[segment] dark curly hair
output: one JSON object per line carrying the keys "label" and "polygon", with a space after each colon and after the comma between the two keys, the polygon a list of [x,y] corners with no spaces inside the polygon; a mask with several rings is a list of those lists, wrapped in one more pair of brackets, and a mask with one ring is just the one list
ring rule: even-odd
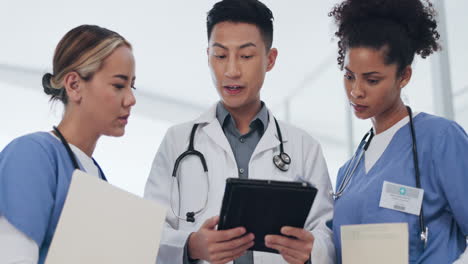
{"label": "dark curly hair", "polygon": [[346,53],[349,48],[358,47],[367,47],[379,50],[384,47],[385,57],[385,64],[390,64],[397,63],[398,67],[398,74],[400,74],[407,65],[411,65],[415,54],[425,58],[434,52],[440,49],[438,42],[440,36],[436,29],[438,24],[435,19],[436,13],[431,3],[427,0],[424,3],[419,0],[346,0],[340,4],[336,5],[328,15],[329,17],[333,17],[338,27],[338,31],[335,32],[335,36],[339,38],[338,45],[339,50],[337,61],[342,70],[344,66],[344,58]]}
{"label": "dark curly hair", "polygon": [[208,40],[210,40],[212,30],[216,24],[227,21],[236,23],[241,22],[255,25],[259,28],[267,50],[271,49],[273,38],[273,20],[274,20],[272,12],[265,4],[257,0],[222,0],[214,5],[207,15],[207,30]]}

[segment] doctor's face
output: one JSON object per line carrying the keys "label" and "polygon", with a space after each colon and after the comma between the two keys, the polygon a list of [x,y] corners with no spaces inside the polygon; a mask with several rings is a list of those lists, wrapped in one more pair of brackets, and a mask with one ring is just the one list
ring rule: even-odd
{"label": "doctor's face", "polygon": [[124,134],[126,125],[129,117],[131,108],[136,102],[132,89],[135,79],[135,61],[131,49],[126,46],[121,46],[113,51],[110,56],[104,60],[100,70],[95,73],[91,80],[85,82],[82,91],[81,107],[83,115],[88,121],[90,128],[100,134],[112,136],[121,136]]}
{"label": "doctor's face", "polygon": [[345,64],[344,84],[347,96],[356,116],[361,119],[374,118],[378,119],[386,117],[402,104],[400,97],[401,90],[408,82],[411,75],[411,68],[408,66],[401,75],[397,73],[398,67],[396,63],[386,65],[384,62],[384,53],[382,49],[376,50],[372,48],[361,47],[349,48],[345,58],[344,66]]}
{"label": "doctor's face", "polygon": [[211,34],[207,51],[209,65],[213,81],[224,104],[227,109],[244,109],[252,107],[257,107],[260,103],[260,90],[263,84],[266,73],[273,68],[277,54],[277,50],[273,48],[267,51],[260,31],[256,25],[244,23],[222,22],[215,25]]}

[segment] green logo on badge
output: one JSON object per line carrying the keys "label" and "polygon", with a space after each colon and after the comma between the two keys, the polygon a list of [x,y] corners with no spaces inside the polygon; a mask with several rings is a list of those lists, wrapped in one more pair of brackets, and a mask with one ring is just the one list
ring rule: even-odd
{"label": "green logo on badge", "polygon": [[406,193],[406,188],[402,187],[401,187],[399,192],[400,192],[401,195],[405,195]]}

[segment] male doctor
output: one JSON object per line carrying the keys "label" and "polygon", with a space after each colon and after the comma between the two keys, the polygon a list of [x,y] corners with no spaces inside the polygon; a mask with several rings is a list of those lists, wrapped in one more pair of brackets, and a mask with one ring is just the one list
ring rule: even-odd
{"label": "male doctor", "polygon": [[[335,255],[331,232],[325,223],[332,218],[331,186],[325,161],[319,144],[304,131],[282,122],[276,127],[274,116],[260,99],[260,93],[266,73],[274,67],[278,51],[271,47],[273,36],[273,14],[264,4],[256,0],[224,0],[215,4],[207,16],[208,45],[207,54],[213,81],[221,100],[196,120],[171,127],[167,132],[156,155],[145,189],[145,197],[166,205],[169,210],[164,229],[157,264],[190,263],[227,263],[233,261],[237,264],[246,263],[306,263],[311,261],[315,264],[334,263]],[[218,232],[217,227],[226,179],[232,177],[308,182],[319,189],[304,228],[282,227],[282,235],[267,235],[265,240],[268,247],[278,250],[280,254],[272,254],[247,251],[253,244],[254,236],[241,227]],[[284,150],[291,158],[289,169],[284,171],[275,166],[272,158],[280,152],[280,142],[278,138],[278,129],[282,135]],[[201,159],[195,155],[190,155],[181,160],[177,169],[177,178],[171,176],[178,157],[188,149],[193,136],[193,148],[204,155],[209,173],[205,174]]]}

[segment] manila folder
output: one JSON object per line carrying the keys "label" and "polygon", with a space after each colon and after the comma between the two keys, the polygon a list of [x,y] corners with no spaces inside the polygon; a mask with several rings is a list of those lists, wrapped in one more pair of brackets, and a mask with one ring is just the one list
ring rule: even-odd
{"label": "manila folder", "polygon": [[155,264],[166,212],[166,209],[152,201],[145,200],[111,185],[95,177],[75,169],[61,216],[58,223],[45,264],[76,264],[80,263],[95,264],[109,263],[118,264],[138,263],[143,264]]}
{"label": "manila folder", "polygon": [[375,224],[347,225],[341,226],[342,260],[343,264],[372,264],[376,263],[383,264],[407,264],[409,259],[408,223],[392,223],[390,224]]}

